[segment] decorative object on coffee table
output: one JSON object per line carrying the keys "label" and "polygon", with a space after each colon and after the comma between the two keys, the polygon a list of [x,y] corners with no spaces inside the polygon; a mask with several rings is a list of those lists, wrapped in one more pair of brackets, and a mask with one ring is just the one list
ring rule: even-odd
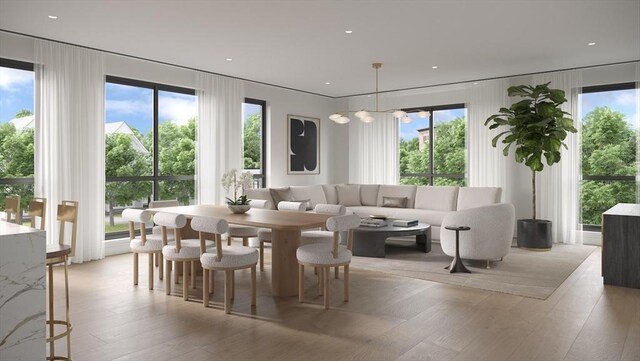
{"label": "decorative object on coffee table", "polygon": [[543,155],[548,166],[558,163],[561,158],[561,146],[568,150],[565,140],[569,132],[576,133],[570,114],[561,110],[560,106],[567,101],[563,90],[549,88],[549,83],[540,85],[535,86],[525,85],[508,87],[508,94],[511,98],[515,96],[525,98],[513,104],[508,108],[500,108],[499,113],[489,117],[485,123],[491,129],[499,128],[503,131],[493,138],[491,146],[496,147],[498,141],[504,136],[502,142],[505,146],[503,150],[503,155],[508,156],[511,145],[515,145],[515,160],[519,163],[523,163],[532,170],[532,189],[533,219],[520,219],[517,223],[517,241],[518,247],[537,250],[550,250],[552,246],[551,221],[536,219],[536,188],[535,184],[536,174],[544,169]]}
{"label": "decorative object on coffee table", "polygon": [[363,225],[353,230],[353,246],[352,251],[354,256],[379,257],[385,257],[385,242],[387,238],[393,237],[416,236],[416,243],[423,246],[424,253],[431,252],[431,225],[424,223],[418,223],[418,225],[411,227],[397,227],[392,225],[393,220],[387,219],[385,226],[379,227],[374,227]]}
{"label": "decorative object on coffee table", "polygon": [[251,208],[250,201],[246,195],[246,190],[251,188],[253,183],[253,177],[250,172],[243,172],[233,169],[224,174],[221,181],[226,193],[229,194],[232,187],[233,189],[233,199],[226,197],[226,202],[229,209],[234,213],[246,213]]}
{"label": "decorative object on coffee table", "polygon": [[472,228],[464,226],[450,225],[452,226],[446,226],[445,229],[457,232],[456,233],[456,253],[454,258],[450,266],[445,267],[445,269],[449,269],[450,273],[471,273],[464,265],[460,257],[459,250],[459,231],[468,231]]}
{"label": "decorative object on coffee table", "polygon": [[319,157],[320,137],[320,119],[294,115],[288,115],[287,118],[288,131],[287,158],[288,163],[287,174],[320,174],[319,164],[320,165]]}

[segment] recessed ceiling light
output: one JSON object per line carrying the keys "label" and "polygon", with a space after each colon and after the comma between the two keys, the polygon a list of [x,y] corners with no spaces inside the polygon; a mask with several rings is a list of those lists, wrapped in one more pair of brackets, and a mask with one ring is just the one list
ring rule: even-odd
{"label": "recessed ceiling light", "polygon": [[345,33],[347,34],[351,34],[354,32],[351,30],[345,30]]}
{"label": "recessed ceiling light", "polygon": [[328,82],[325,82],[325,85],[329,85],[332,83]]}
{"label": "recessed ceiling light", "polygon": [[591,46],[592,46],[596,44],[595,42],[590,42],[586,45]]}
{"label": "recessed ceiling light", "polygon": [[48,15],[48,18],[51,19],[57,19],[58,17],[54,15]]}
{"label": "recessed ceiling light", "polygon": [[230,61],[229,62],[233,60],[232,58],[226,58],[226,61]]}
{"label": "recessed ceiling light", "polygon": [[437,69],[439,67],[437,66],[432,66],[431,68],[433,69]]}

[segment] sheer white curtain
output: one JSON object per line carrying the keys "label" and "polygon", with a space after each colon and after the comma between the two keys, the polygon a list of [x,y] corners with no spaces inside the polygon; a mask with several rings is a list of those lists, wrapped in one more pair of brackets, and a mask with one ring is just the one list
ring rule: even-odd
{"label": "sheer white curtain", "polygon": [[537,85],[551,82],[550,87],[564,90],[568,101],[562,105],[562,110],[572,114],[574,121],[574,126],[578,129],[578,133],[570,133],[565,140],[569,150],[561,148],[561,161],[551,167],[545,166],[544,170],[537,175],[537,192],[539,212],[538,218],[551,220],[554,243],[582,244],[582,233],[579,227],[580,203],[579,194],[581,177],[580,158],[581,153],[580,146],[580,112],[578,106],[578,96],[582,83],[582,73],[578,71],[561,72],[533,75],[533,85]]}
{"label": "sheer white curtain", "polygon": [[[510,197],[506,185],[506,170],[507,158],[502,153],[502,147],[499,143],[497,148],[492,147],[491,140],[503,130],[499,129],[490,130],[484,123],[489,116],[497,113],[501,107],[508,107],[509,101],[507,94],[508,81],[504,79],[498,79],[483,82],[469,89],[470,94],[468,108],[468,158],[469,186],[486,187],[501,187],[503,191],[503,201],[510,202]],[[508,157],[513,157],[512,152]]]}
{"label": "sheer white curtain", "polygon": [[223,204],[226,196],[220,182],[223,173],[233,168],[242,169],[242,157],[242,104],[244,100],[244,83],[239,80],[197,71],[196,76],[196,92],[198,102],[197,144],[198,148],[196,164],[196,184],[198,204]]}
{"label": "sheer white curtain", "polygon": [[104,182],[105,177],[104,162],[104,117],[105,61],[104,54],[96,51],[45,41],[35,40],[36,66],[36,92],[35,195],[47,198],[47,239],[49,243],[57,242],[58,226],[56,219],[57,204],[64,200],[78,201],[79,205],[76,250],[72,262],[79,262],[104,258],[104,223],[105,219]]}
{"label": "sheer white curtain", "polygon": [[[349,166],[349,183],[376,184],[399,184],[399,124],[390,114],[376,113],[374,123],[363,123],[353,115],[349,124]],[[372,99],[363,97],[349,99],[349,109],[371,109]],[[379,109],[386,109],[382,103]]]}

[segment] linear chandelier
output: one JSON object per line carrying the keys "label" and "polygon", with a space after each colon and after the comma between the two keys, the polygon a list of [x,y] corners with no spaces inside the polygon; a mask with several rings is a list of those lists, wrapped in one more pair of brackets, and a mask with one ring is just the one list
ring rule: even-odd
{"label": "linear chandelier", "polygon": [[[375,70],[375,110],[369,110],[363,109],[355,111],[353,110],[349,110],[332,114],[328,118],[339,124],[345,124],[350,122],[349,113],[353,113],[359,120],[365,123],[372,123],[376,118],[372,114],[390,113],[395,118],[404,123],[410,123],[413,119],[404,111],[399,109],[381,110],[378,109],[378,70],[382,67],[382,63],[373,63],[372,66]],[[430,112],[422,110],[417,112],[418,117],[422,118],[426,118],[430,116]]]}

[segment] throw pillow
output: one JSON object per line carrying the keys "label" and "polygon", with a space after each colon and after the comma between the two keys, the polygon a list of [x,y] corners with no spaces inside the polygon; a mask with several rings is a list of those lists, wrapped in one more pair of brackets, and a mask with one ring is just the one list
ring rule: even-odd
{"label": "throw pillow", "polygon": [[305,209],[307,210],[311,210],[314,208],[311,205],[310,199],[306,199],[302,200],[298,199],[293,200],[296,202],[305,203]]}
{"label": "throw pillow", "polygon": [[383,203],[382,207],[401,208],[406,208],[408,200],[408,197],[383,197]]}
{"label": "throw pillow", "polygon": [[357,185],[337,185],[336,188],[338,195],[338,203],[345,206],[361,206],[360,195],[360,186],[356,184]]}
{"label": "throw pillow", "polygon": [[290,188],[286,187],[287,188],[271,188],[270,191],[271,196],[272,196],[275,208],[277,209],[278,205],[281,201],[293,201],[293,197]]}

